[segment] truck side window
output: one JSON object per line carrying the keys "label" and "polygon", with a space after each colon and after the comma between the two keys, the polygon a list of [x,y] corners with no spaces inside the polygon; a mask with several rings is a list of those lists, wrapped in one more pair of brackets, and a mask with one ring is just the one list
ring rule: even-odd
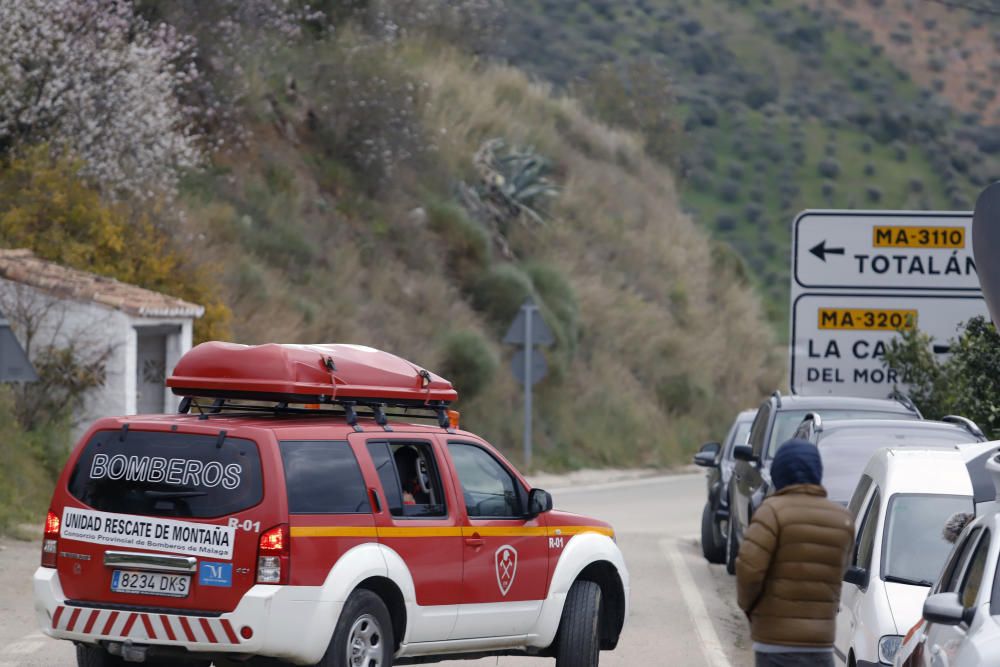
{"label": "truck side window", "polygon": [[757,456],[762,456],[765,443],[766,434],[771,412],[770,403],[766,401],[760,408],[752,426],[748,442]]}
{"label": "truck side window", "polygon": [[489,518],[510,519],[523,518],[524,513],[523,489],[507,469],[485,450],[475,445],[459,443],[449,443],[448,447],[457,472],[469,518]]}
{"label": "truck side window", "polygon": [[990,532],[985,529],[970,559],[961,588],[958,592],[961,603],[964,608],[971,608],[975,606],[982,581],[990,544]]}
{"label": "truck side window", "polygon": [[377,470],[390,512],[393,516],[400,517],[422,518],[447,516],[447,510],[437,467],[432,449],[428,443],[412,442],[380,442],[368,442],[368,449]]}
{"label": "truck side window", "polygon": [[963,571],[963,564],[972,547],[977,543],[981,529],[975,527],[968,535],[965,540],[956,544],[943,571],[938,588],[938,592],[953,592],[957,591],[961,575]]}
{"label": "truck side window", "polygon": [[865,474],[861,478],[852,496],[848,505],[848,510],[856,523],[864,500],[873,482],[871,477]]}
{"label": "truck side window", "polygon": [[352,449],[347,441],[281,441],[280,450],[285,474],[290,514],[301,514],[370,513],[371,509],[361,470]]}
{"label": "truck side window", "polygon": [[880,492],[877,487],[868,506],[862,526],[857,539],[854,560],[855,565],[866,570],[870,569],[875,541],[875,535],[879,520],[880,510]]}

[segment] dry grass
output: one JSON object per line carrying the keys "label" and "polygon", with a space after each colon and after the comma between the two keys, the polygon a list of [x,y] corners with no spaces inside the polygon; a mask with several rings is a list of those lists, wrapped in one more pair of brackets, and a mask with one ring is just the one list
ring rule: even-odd
{"label": "dry grass", "polygon": [[[538,463],[550,469],[595,465],[663,465],[675,463],[703,438],[720,437],[736,410],[751,405],[778,383],[784,364],[773,357],[774,342],[752,288],[715,261],[711,241],[680,211],[671,173],[646,157],[639,139],[591,121],[573,100],[558,97],[512,68],[480,66],[457,54],[414,41],[396,54],[429,89],[424,122],[436,145],[433,175],[410,175],[407,184],[373,200],[361,201],[346,178],[324,176],[308,155],[309,138],[300,133],[300,145],[264,127],[244,153],[229,161],[224,205],[220,194],[191,206],[192,235],[203,234],[207,242],[192,248],[207,263],[224,267],[221,285],[235,313],[234,327],[239,341],[357,341],[391,350],[433,368],[441,359],[441,342],[456,329],[480,331],[503,362],[493,381],[475,399],[460,402],[464,423],[519,459],[522,393],[507,368],[511,350],[500,344],[496,330],[471,305],[467,288],[449,268],[445,240],[413,211],[431,198],[448,200],[452,182],[473,177],[472,156],[484,140],[502,136],[509,144],[530,145],[553,162],[561,191],[545,227],[516,229],[509,238],[518,261],[541,263],[559,270],[578,300],[580,337],[572,357],[566,349],[549,352],[556,371],[539,386],[536,428]],[[269,224],[306,239],[310,255],[307,262],[281,266],[259,249],[247,250],[257,228]],[[264,207],[271,220],[243,220],[246,203],[265,187],[264,165],[278,161],[290,176]]]}

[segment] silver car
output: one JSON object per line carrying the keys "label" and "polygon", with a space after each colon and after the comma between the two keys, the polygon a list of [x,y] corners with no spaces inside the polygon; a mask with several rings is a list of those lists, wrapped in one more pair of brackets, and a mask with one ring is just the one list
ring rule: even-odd
{"label": "silver car", "polygon": [[[975,667],[1000,664],[1000,515],[1000,501],[977,508],[978,516],[968,523],[959,537],[937,583],[924,603],[923,618],[909,633],[896,657],[896,665],[931,667]],[[987,462],[986,466],[1000,495],[1000,454]]]}

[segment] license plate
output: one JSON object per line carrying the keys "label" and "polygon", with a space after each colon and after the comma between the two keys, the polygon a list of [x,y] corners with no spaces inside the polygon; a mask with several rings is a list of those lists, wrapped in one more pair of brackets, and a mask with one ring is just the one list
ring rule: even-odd
{"label": "license plate", "polygon": [[187,597],[190,590],[190,576],[123,570],[114,570],[112,575],[111,588],[112,592],[178,597]]}

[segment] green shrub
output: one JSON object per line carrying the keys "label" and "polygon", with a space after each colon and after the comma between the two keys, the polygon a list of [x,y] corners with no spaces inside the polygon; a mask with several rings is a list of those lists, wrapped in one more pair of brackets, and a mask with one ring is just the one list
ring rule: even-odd
{"label": "green shrub", "polygon": [[440,236],[447,251],[447,260],[450,270],[464,283],[476,276],[490,263],[491,251],[491,236],[482,225],[469,217],[461,207],[450,203],[434,202],[427,206],[428,223],[431,229]]}
{"label": "green shrub", "polygon": [[537,262],[527,264],[524,268],[541,300],[542,315],[553,330],[558,340],[559,345],[571,353],[575,348],[579,333],[579,309],[576,295],[569,281],[559,270],[548,264]]}
{"label": "green shrub", "polygon": [[483,336],[473,330],[463,330],[450,333],[443,339],[439,374],[451,381],[459,393],[461,399],[471,400],[481,393],[493,380],[499,365],[497,355]]}
{"label": "green shrub", "polygon": [[505,263],[494,266],[484,273],[474,284],[471,291],[471,298],[474,309],[484,314],[497,331],[502,333],[516,315],[524,300],[533,294],[532,282],[523,272],[514,265]]}
{"label": "green shrub", "polygon": [[64,422],[47,424],[35,432],[27,432],[20,427],[16,419],[13,396],[8,387],[0,385],[0,477],[0,534],[15,532],[20,523],[38,523],[41,519],[51,495],[54,477],[46,468],[62,467],[69,446],[68,425]]}

